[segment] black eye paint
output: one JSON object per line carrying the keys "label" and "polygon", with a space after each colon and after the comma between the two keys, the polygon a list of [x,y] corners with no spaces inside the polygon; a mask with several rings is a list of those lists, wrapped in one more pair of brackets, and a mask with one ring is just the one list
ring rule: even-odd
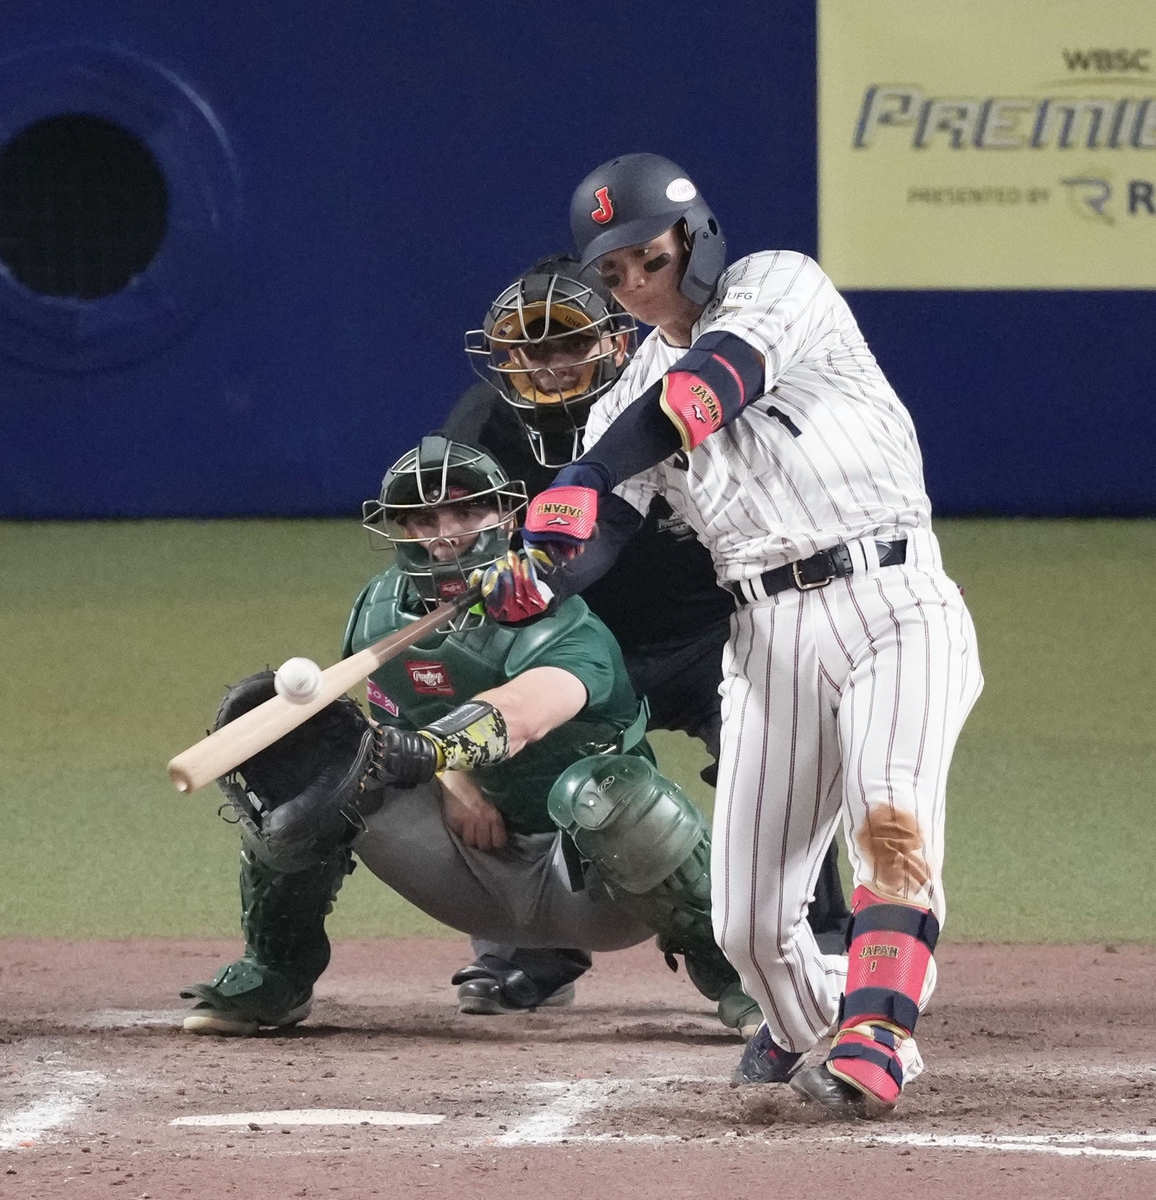
{"label": "black eye paint", "polygon": [[663,253],[643,264],[645,270],[649,273],[656,273],[671,263],[673,257],[668,253]]}
{"label": "black eye paint", "polygon": [[608,288],[612,290],[618,287],[621,282],[620,276],[613,274],[606,274],[601,276],[602,281]]}

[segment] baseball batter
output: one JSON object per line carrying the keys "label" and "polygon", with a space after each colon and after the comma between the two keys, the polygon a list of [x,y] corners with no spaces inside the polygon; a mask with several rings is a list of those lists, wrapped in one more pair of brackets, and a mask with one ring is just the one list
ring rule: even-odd
{"label": "baseball batter", "polygon": [[[715,934],[767,1019],[735,1071],[739,1082],[785,1082],[839,1116],[875,1116],[894,1107],[905,1080],[922,1068],[912,1035],[935,976],[932,954],[945,911],[942,878],[945,784],[955,741],[982,684],[973,626],[958,588],[943,571],[912,422],[869,350],[845,302],[815,262],[798,252],[756,253],[725,268],[725,243],[717,220],[682,169],[658,155],[630,154],[605,163],[580,184],[571,203],[572,230],[584,263],[593,263],[619,303],[639,321],[653,326],[621,380],[590,414],[584,455],[530,504],[523,538],[560,561],[583,551],[601,564],[613,560],[620,504],[644,513],[654,495],[664,495],[710,550],[720,580],[738,600],[724,666],[722,747],[713,839]],[[845,984],[837,962],[820,953],[804,917],[817,872],[841,816],[855,880]],[[829,1032],[835,1035],[824,1064],[800,1071],[804,1053]],[[564,591],[564,569],[549,577],[556,594]]]}
{"label": "baseball batter", "polygon": [[[454,977],[462,1012],[489,1012],[496,992],[520,1009],[569,1003],[592,950],[620,949],[658,934],[667,953],[682,953],[690,978],[717,1006],[723,1024],[753,1032],[761,1017],[713,939],[709,907],[709,838],[703,818],[688,797],[658,773],[645,738],[645,717],[608,629],[574,596],[531,627],[508,629],[472,612],[379,666],[367,682],[373,726],[348,698],[333,704],[224,779],[224,788],[244,836],[241,882],[245,954],[211,981],[181,993],[197,1002],[183,1022],[189,1032],[230,1035],[294,1023],[308,1014],[314,985],[330,959],[324,921],[355,854],[372,872],[425,912],[470,935],[517,948],[506,960],[484,956]],[[370,581],[354,605],[344,642],[347,655],[380,640],[466,588],[472,575],[515,560],[508,546],[526,495],[484,451],[432,435],[397,461],[384,478],[380,499],[366,503],[366,525],[396,547],[396,565]],[[271,671],[231,688],[217,720],[218,727],[273,695]]]}
{"label": "baseball batter", "polygon": [[[591,405],[618,381],[634,348],[634,322],[615,301],[595,272],[568,256],[558,255],[538,261],[494,297],[481,328],[466,333],[466,349],[481,381],[462,396],[441,427],[449,437],[486,447],[511,475],[536,493],[550,486],[559,468],[577,459]],[[583,599],[614,633],[636,692],[647,697],[650,729],[680,730],[702,741],[713,761],[701,774],[711,786],[716,782],[721,730],[720,687],[723,654],[735,605],[733,595],[718,586],[710,555],[664,497],[656,495],[615,567],[582,591]],[[818,878],[808,920],[825,951],[842,953],[848,916],[838,872],[836,846],[832,843]],[[508,956],[508,949],[477,945],[478,952]],[[661,603],[640,603],[640,598],[661,598]]]}

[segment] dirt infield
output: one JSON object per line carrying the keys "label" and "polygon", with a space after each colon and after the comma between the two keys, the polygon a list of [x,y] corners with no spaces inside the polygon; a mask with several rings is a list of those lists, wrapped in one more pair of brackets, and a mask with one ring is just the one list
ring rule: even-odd
{"label": "dirt infield", "polygon": [[940,988],[921,1022],[919,1041],[929,1068],[889,1120],[868,1125],[836,1125],[803,1106],[785,1087],[733,1088],[726,1082],[742,1045],[719,1026],[683,975],[671,976],[652,947],[598,957],[573,1008],[499,1018],[458,1016],[447,977],[468,955],[463,942],[444,940],[349,942],[338,945],[309,1022],[289,1034],[231,1041],[194,1037],[179,1032],[179,986],[206,978],[238,949],[232,942],[64,942],[0,941],[0,1197],[194,1197],[439,1196],[538,1200],[551,1195],[662,1200],[678,1197],[870,1197],[954,1200],[958,1197],[1131,1197],[1156,1194],[1156,1053],[1151,1043],[1156,946],[1028,947],[946,945],[940,949]]}

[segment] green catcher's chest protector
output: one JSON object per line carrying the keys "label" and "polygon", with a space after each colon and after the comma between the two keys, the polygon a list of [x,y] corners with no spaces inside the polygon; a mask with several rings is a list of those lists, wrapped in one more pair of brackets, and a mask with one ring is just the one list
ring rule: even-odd
{"label": "green catcher's chest protector", "polygon": [[[614,679],[609,694],[513,757],[474,772],[482,791],[501,812],[510,830],[519,833],[551,832],[555,827],[547,813],[546,798],[555,780],[572,763],[587,756],[628,751],[635,755],[652,755],[644,737],[646,716],[634,693],[613,636],[577,596],[562,604],[556,613],[528,627],[506,627],[487,619],[469,629],[435,634],[386,662],[370,676],[368,692],[373,717],[382,722],[423,728],[481,692],[499,687],[534,666],[567,668],[581,679],[591,662],[601,662]],[[414,621],[415,598],[404,575],[392,569],[370,582],[355,606],[346,635],[344,654],[355,652]]]}

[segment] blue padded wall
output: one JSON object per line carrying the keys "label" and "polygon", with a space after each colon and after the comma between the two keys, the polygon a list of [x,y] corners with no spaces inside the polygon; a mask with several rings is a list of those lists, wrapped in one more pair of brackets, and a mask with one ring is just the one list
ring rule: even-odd
{"label": "blue padded wall", "polygon": [[[700,185],[723,222],[733,256],[776,245],[816,253],[815,26],[813,3],[727,4],[663,0],[534,7],[519,0],[413,5],[390,0],[250,5],[211,0],[44,0],[0,9],[0,140],[50,112],[89,111],[118,120],[153,150],[170,186],[170,235],[131,293],[87,303],[39,298],[0,276],[0,517],[348,514],[373,493],[388,462],[438,422],[472,378],[460,344],[496,292],[534,258],[566,246],[568,194],[590,167],[619,152],[648,149],[674,157]],[[1154,373],[1153,293],[852,293],[849,297],[875,352],[913,412],[922,437],[929,489],[939,513],[1154,513],[1156,421],[1146,385]]]}

